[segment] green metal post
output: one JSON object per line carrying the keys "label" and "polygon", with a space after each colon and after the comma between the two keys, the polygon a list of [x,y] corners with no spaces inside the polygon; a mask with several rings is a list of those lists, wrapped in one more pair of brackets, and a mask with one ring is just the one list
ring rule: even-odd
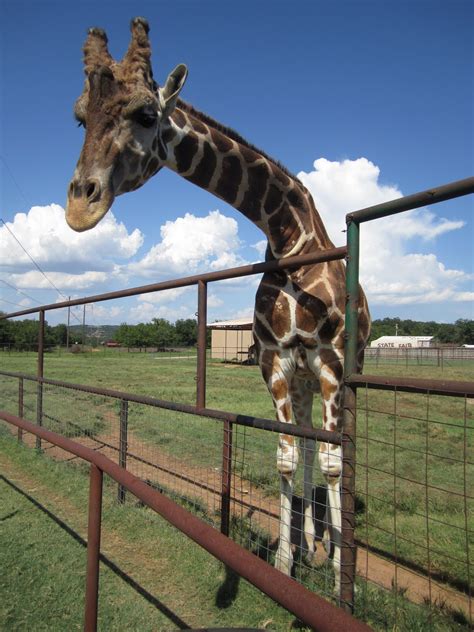
{"label": "green metal post", "polygon": [[[352,612],[354,608],[354,586],[356,566],[356,549],[354,539],[355,515],[355,472],[356,404],[356,389],[345,384],[343,393],[342,464],[341,501],[342,540],[341,549],[341,605],[347,612]],[[359,294],[359,224],[348,217],[347,240],[348,251],[347,255],[346,288],[344,378],[357,371],[358,322]]]}

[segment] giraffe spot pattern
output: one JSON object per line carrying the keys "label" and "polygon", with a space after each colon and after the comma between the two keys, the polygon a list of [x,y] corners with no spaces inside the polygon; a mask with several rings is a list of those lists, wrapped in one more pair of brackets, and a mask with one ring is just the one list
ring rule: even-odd
{"label": "giraffe spot pattern", "polygon": [[216,148],[219,152],[226,153],[230,151],[233,147],[233,142],[223,134],[217,130],[211,128],[210,132],[212,140]]}
{"label": "giraffe spot pattern", "polygon": [[204,141],[202,158],[196,167],[192,175],[188,176],[187,179],[205,189],[208,187],[216,169],[217,159],[214,151],[209,142]]}
{"label": "giraffe spot pattern", "polygon": [[185,128],[186,122],[186,118],[184,114],[181,110],[177,108],[173,112],[171,117],[174,123],[181,129]]}
{"label": "giraffe spot pattern", "polygon": [[274,184],[270,184],[266,197],[264,205],[264,209],[267,214],[270,215],[283,205],[283,194],[281,190],[276,186]]}
{"label": "giraffe spot pattern", "polygon": [[241,162],[238,156],[229,155],[231,156],[225,156],[222,160],[221,175],[214,192],[231,204],[237,196],[239,190],[239,186],[242,178],[242,167]]}
{"label": "giraffe spot pattern", "polygon": [[197,135],[191,132],[183,137],[179,144],[174,149],[177,168],[178,172],[185,172],[189,170],[191,166],[193,158],[199,147],[199,143]]}
{"label": "giraffe spot pattern", "polygon": [[265,161],[254,166],[250,166],[247,171],[248,183],[248,187],[239,209],[252,221],[259,221],[261,216],[261,208],[263,196],[266,190],[269,172]]}
{"label": "giraffe spot pattern", "polygon": [[294,216],[293,212],[287,212],[283,214],[276,213],[268,219],[268,227],[270,235],[270,240],[272,244],[274,252],[280,254],[284,254],[285,249],[291,250],[292,246],[296,243],[301,234],[301,230],[295,217]]}

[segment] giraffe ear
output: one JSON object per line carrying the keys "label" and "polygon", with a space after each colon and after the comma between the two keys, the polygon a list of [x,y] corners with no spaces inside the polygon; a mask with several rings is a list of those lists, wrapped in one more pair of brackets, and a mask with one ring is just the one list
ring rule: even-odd
{"label": "giraffe ear", "polygon": [[168,117],[175,108],[179,94],[185,83],[188,73],[187,67],[183,64],[179,64],[169,75],[163,88],[159,88],[159,98],[163,117]]}

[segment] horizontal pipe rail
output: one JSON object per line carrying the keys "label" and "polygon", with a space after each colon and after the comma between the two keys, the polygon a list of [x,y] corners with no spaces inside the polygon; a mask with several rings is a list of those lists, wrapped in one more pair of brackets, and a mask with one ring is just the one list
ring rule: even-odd
{"label": "horizontal pipe rail", "polygon": [[227,566],[296,616],[304,623],[321,632],[334,632],[342,630],[350,630],[354,632],[368,632],[371,628],[307,589],[240,546],[168,498],[116,464],[103,455],[56,433],[36,426],[30,422],[0,410],[0,419],[55,445],[91,463],[126,488],[145,504]]}
{"label": "horizontal pipe rail", "polygon": [[187,414],[195,415],[220,421],[229,422],[248,427],[318,440],[336,445],[341,445],[341,433],[319,429],[312,429],[283,423],[268,419],[205,408],[201,408],[191,405],[172,402],[158,399],[147,396],[142,396],[120,391],[95,387],[87,385],[70,383],[57,380],[36,377],[36,376],[13,372],[0,371],[0,375],[38,382],[44,384],[113,398]]}
{"label": "horizontal pipe rail", "polygon": [[401,212],[437,203],[458,197],[474,193],[474,177],[470,177],[465,179],[453,182],[417,193],[390,201],[381,203],[370,207],[349,213],[346,217],[346,223],[354,222],[359,223],[381,218]]}
{"label": "horizontal pipe rail", "polygon": [[207,273],[147,285],[70,300],[27,309],[0,316],[0,320],[45,311],[133,296],[137,295],[195,285],[201,282],[213,282],[268,272],[273,272],[281,270],[341,259],[345,257],[348,249],[344,246],[323,251],[310,253],[271,261],[258,263]]}
{"label": "horizontal pipe rail", "polygon": [[428,379],[420,379],[409,377],[399,377],[381,376],[353,374],[347,377],[345,381],[349,385],[357,387],[365,387],[373,389],[390,390],[418,393],[427,393],[431,395],[442,395],[458,397],[474,397],[474,382]]}

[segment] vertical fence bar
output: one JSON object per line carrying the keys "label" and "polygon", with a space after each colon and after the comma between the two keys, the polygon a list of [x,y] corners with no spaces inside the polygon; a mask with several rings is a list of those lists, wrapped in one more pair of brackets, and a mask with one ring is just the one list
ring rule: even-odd
{"label": "vertical fence bar", "polygon": [[[121,400],[120,407],[120,420],[119,443],[119,466],[126,469],[127,460],[128,438],[128,400]],[[125,503],[126,492],[125,488],[119,484],[118,487],[118,503]]]}
{"label": "vertical fence bar", "polygon": [[232,422],[226,420],[224,423],[223,446],[222,478],[221,485],[221,531],[224,535],[229,536],[230,526],[230,512],[231,490],[232,455],[233,426]]}
{"label": "vertical fence bar", "polygon": [[197,357],[197,382],[196,405],[199,408],[204,408],[206,404],[206,361],[207,307],[207,283],[199,279],[198,284],[198,314]]}
{"label": "vertical fence bar", "polygon": [[[345,384],[343,396],[342,452],[343,456],[342,470],[341,507],[342,533],[341,556],[341,605],[346,611],[353,612],[354,606],[354,587],[356,563],[356,549],[354,540],[355,514],[355,483],[356,389]],[[348,217],[347,240],[348,251],[347,256],[346,285],[345,336],[344,376],[347,377],[357,371],[358,312],[359,302],[359,224]]]}
{"label": "vertical fence bar", "polygon": [[84,629],[85,632],[96,632],[97,628],[98,602],[99,576],[99,565],[101,530],[102,498],[103,480],[103,472],[95,465],[91,463],[90,474],[89,505],[88,526],[87,557],[86,586]]}
{"label": "vertical fence bar", "polygon": [[[42,426],[43,416],[43,385],[42,380],[44,372],[44,341],[45,319],[45,311],[40,309],[39,316],[38,349],[37,356],[37,375],[38,379],[37,386],[37,399],[36,420],[38,426]],[[36,439],[36,449],[41,450],[41,438],[37,436]]]}
{"label": "vertical fence bar", "polygon": [[[23,419],[24,409],[24,380],[20,376],[18,386],[18,416]],[[22,429],[18,428],[17,436],[20,443],[23,439],[23,433]]]}

